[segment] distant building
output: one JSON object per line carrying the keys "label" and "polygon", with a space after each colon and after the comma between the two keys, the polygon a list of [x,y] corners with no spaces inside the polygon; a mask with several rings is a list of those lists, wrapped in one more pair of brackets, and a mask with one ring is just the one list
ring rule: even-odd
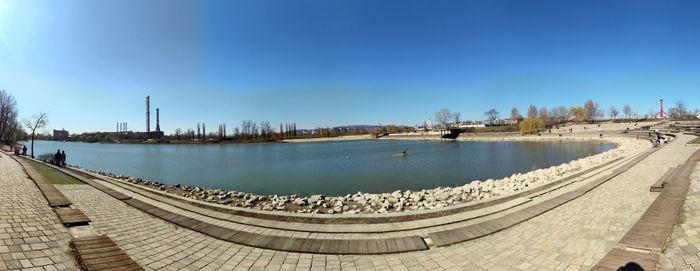
{"label": "distant building", "polygon": [[484,125],[481,121],[464,121],[460,123],[459,122],[458,128],[474,128],[485,127],[485,123]]}
{"label": "distant building", "polygon": [[517,125],[519,120],[517,119],[508,118],[504,120],[503,124],[508,125]]}
{"label": "distant building", "polygon": [[53,137],[51,138],[55,141],[65,141],[68,139],[69,133],[69,132],[63,129],[59,130],[55,130],[54,128],[53,133]]}

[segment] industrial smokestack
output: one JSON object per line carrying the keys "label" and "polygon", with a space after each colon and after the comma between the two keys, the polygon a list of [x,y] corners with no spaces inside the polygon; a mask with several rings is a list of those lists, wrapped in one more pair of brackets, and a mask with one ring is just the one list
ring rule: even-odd
{"label": "industrial smokestack", "polygon": [[146,132],[150,132],[150,96],[147,96],[146,99],[146,121],[147,127]]}
{"label": "industrial smokestack", "polygon": [[157,116],[156,121],[156,131],[159,132],[160,132],[159,119],[159,108],[155,109],[157,110],[156,113],[157,113],[156,118]]}

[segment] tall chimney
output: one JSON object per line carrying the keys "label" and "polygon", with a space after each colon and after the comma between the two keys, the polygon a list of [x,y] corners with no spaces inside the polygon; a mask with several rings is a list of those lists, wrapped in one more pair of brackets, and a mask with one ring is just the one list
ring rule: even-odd
{"label": "tall chimney", "polygon": [[156,116],[156,131],[159,132],[160,132],[159,119],[159,108],[155,109],[157,110],[156,113],[157,113]]}
{"label": "tall chimney", "polygon": [[146,99],[146,121],[147,127],[146,132],[150,132],[150,96],[147,96]]}

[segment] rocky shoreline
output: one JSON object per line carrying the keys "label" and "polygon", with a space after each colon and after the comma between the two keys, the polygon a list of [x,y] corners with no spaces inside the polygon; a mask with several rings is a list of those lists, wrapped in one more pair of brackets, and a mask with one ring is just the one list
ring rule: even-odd
{"label": "rocky shoreline", "polygon": [[[122,180],[130,183],[155,189],[168,193],[206,202],[258,210],[301,213],[352,214],[384,213],[434,209],[514,193],[558,179],[563,178],[576,173],[608,162],[622,156],[627,156],[652,146],[647,140],[637,140],[621,137],[611,137],[604,140],[617,144],[618,147],[599,154],[579,159],[559,165],[524,173],[517,173],[502,179],[475,180],[461,186],[453,187],[440,187],[415,191],[407,190],[399,190],[389,193],[359,193],[336,196],[314,195],[309,196],[287,195],[258,195],[251,193],[199,187],[177,184],[172,185],[150,180],[87,169],[84,170],[97,174]],[[552,137],[524,138],[520,137],[506,140],[562,140]],[[582,138],[568,138],[572,140],[598,141],[602,139]]]}

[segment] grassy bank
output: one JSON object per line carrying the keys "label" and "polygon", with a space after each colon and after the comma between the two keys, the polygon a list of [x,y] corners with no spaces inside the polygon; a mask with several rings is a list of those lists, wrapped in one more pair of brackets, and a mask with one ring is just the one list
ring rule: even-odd
{"label": "grassy bank", "polygon": [[84,183],[75,178],[72,177],[55,169],[35,161],[27,159],[26,160],[33,168],[47,179],[49,183],[56,184],[84,184]]}

